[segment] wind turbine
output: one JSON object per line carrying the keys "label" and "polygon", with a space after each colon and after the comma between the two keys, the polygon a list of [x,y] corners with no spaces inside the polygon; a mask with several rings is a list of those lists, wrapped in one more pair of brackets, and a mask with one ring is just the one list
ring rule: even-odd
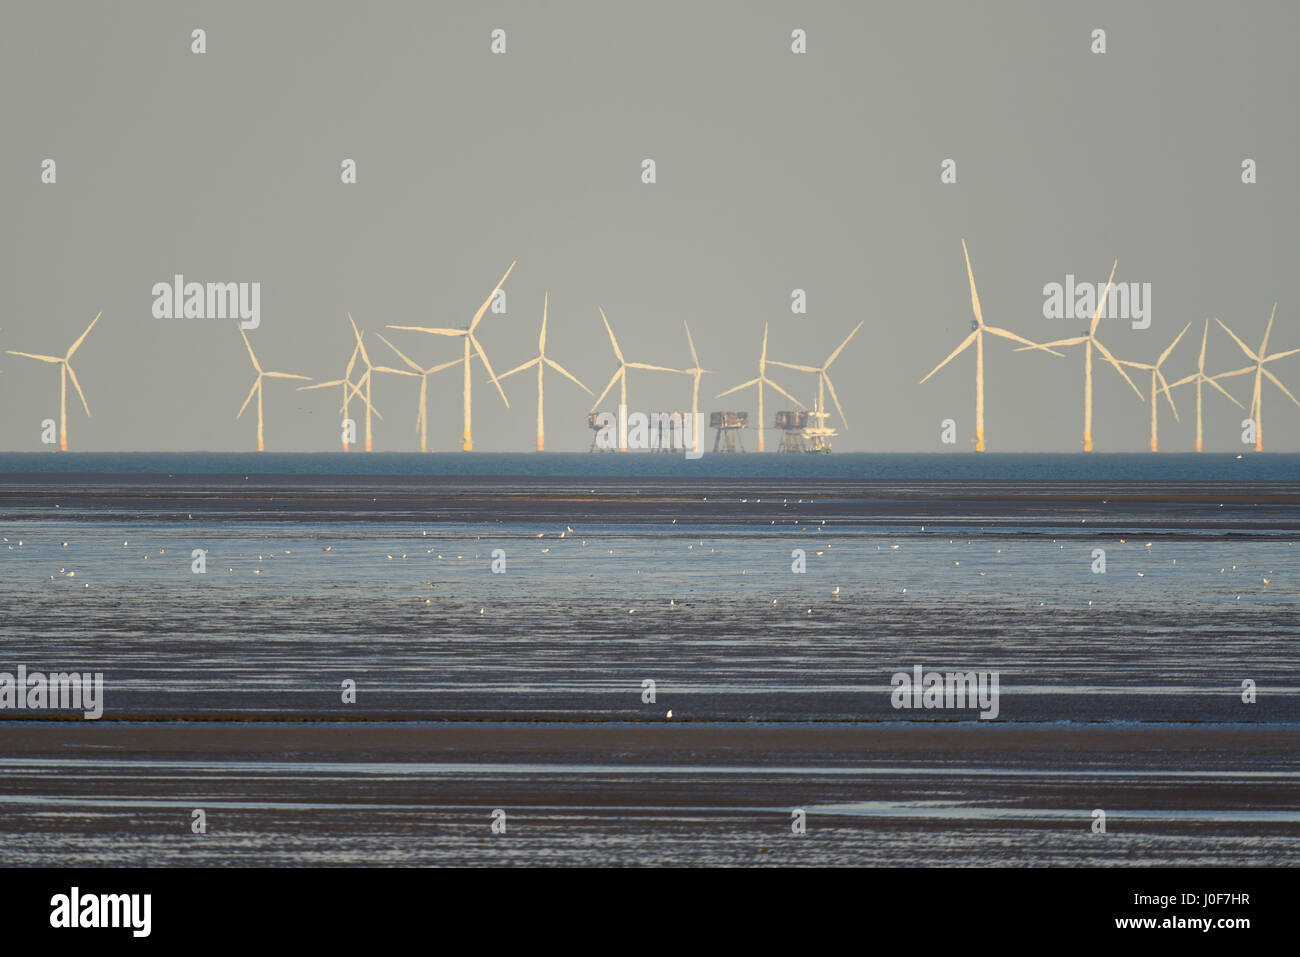
{"label": "wind turbine", "polygon": [[684,319],[683,324],[686,331],[693,364],[692,368],[681,370],[683,374],[692,375],[693,381],[692,406],[691,410],[692,418],[689,426],[694,444],[694,450],[699,451],[701,440],[697,426],[699,411],[699,391],[702,374],[713,374],[713,370],[709,370],[701,368],[689,329],[689,326]]}
{"label": "wind turbine", "polygon": [[279,378],[303,380],[310,380],[307,376],[278,372],[264,371],[260,365],[241,325],[239,331],[250,356],[253,365],[257,373],[255,381],[245,401],[235,418],[240,419],[255,394],[257,395],[258,431],[258,452],[264,451],[263,428],[263,378]]}
{"label": "wind turbine", "polygon": [[63,357],[36,354],[7,350],[12,355],[31,358],[60,365],[60,413],[59,434],[60,450],[67,451],[67,426],[66,405],[67,383],[70,379],[79,396],[88,417],[90,417],[89,407],[74,371],[70,364],[70,359],[83,342],[102,315],[102,310],[71,346]]}
{"label": "wind turbine", "polygon": [[713,374],[713,370],[704,369],[700,367],[697,353],[689,330],[689,326],[684,320],[683,323],[687,336],[693,364],[692,368],[681,370],[682,373],[693,376],[693,387],[692,414],[698,414],[699,389],[702,375],[707,374]]}
{"label": "wind turbine", "polygon": [[539,337],[538,356],[498,377],[503,380],[514,374],[537,365],[538,398],[537,415],[537,452],[544,452],[544,369],[548,365],[571,380],[590,394],[593,394],[589,388],[569,372],[545,354],[548,302],[548,294],[544,294],[543,320]]}
{"label": "wind turbine", "polygon": [[[343,402],[340,411],[346,421],[350,419],[350,403],[354,396],[363,402],[382,420],[382,416],[371,406],[367,397],[351,379],[360,350],[358,346],[354,345],[354,349],[346,367],[344,377],[340,379],[317,383],[308,386],[298,387],[298,391],[304,391],[337,386],[341,386],[343,391]],[[345,435],[342,442],[343,452],[350,452],[350,445]]]}
{"label": "wind turbine", "polygon": [[357,382],[358,389],[364,385],[364,399],[366,406],[365,451],[372,452],[372,428],[371,413],[378,414],[371,403],[372,393],[372,373],[376,372],[406,376],[414,376],[416,373],[387,366],[375,366],[371,362],[363,341],[363,334],[358,328],[352,316],[348,313],[356,341],[356,349],[366,367],[366,371]]}
{"label": "wind turbine", "polygon": [[1035,344],[1018,348],[1017,352],[1032,349],[1052,351],[1052,347],[1085,344],[1084,407],[1084,423],[1083,452],[1093,452],[1092,433],[1092,351],[1095,347],[1133,389],[1140,399],[1145,400],[1141,392],[1108,349],[1095,336],[1101,316],[1117,266],[1117,259],[1114,264],[1105,290],[1098,304],[1087,335],[1043,344]]}
{"label": "wind turbine", "polygon": [[1203,451],[1202,430],[1202,397],[1203,385],[1208,383],[1218,390],[1240,408],[1244,410],[1244,406],[1229,393],[1216,381],[1218,377],[1209,377],[1204,374],[1204,370],[1208,332],[1208,320],[1206,320],[1203,332],[1203,339],[1196,372],[1173,383],[1168,387],[1172,389],[1196,381],[1196,449],[1198,453]]}
{"label": "wind turbine", "polygon": [[[421,367],[394,346],[381,334],[376,333],[379,339],[385,343],[413,372],[400,374],[419,375],[421,379],[416,427],[420,431],[421,452],[432,451],[428,448],[427,437],[428,411],[427,406],[427,385],[430,376],[465,361],[461,358],[426,368]],[[381,369],[377,367],[377,371],[401,371],[395,370]]]}
{"label": "wind turbine", "polygon": [[762,347],[759,362],[759,375],[755,378],[742,383],[715,396],[715,398],[723,397],[754,385],[758,387],[758,452],[764,452],[764,423],[763,414],[764,406],[763,389],[764,385],[771,387],[802,409],[807,407],[802,403],[766,376],[767,354],[768,324],[765,324]]}
{"label": "wind turbine", "polygon": [[1300,403],[1265,366],[1269,362],[1298,353],[1300,349],[1293,349],[1282,353],[1267,354],[1268,341],[1276,312],[1277,304],[1275,303],[1258,353],[1252,351],[1220,320],[1216,318],[1216,322],[1229,334],[1242,350],[1256,364],[1234,371],[1220,374],[1214,378],[1226,378],[1244,374],[1254,371],[1255,377],[1252,404],[1250,413],[1255,425],[1255,451],[1259,452],[1263,450],[1262,435],[1262,380],[1265,376],[1296,404]]}
{"label": "wind turbine", "polygon": [[462,451],[473,451],[472,430],[471,346],[482,361],[493,383],[497,388],[507,408],[509,404],[503,389],[484,351],[474,335],[474,331],[497,293],[515,266],[516,260],[510,266],[480,307],[467,327],[456,329],[388,325],[393,329],[424,332],[429,334],[464,338],[464,427],[462,445]]}
{"label": "wind turbine", "polygon": [[[620,409],[627,407],[627,370],[633,368],[645,370],[681,373],[681,370],[643,363],[626,362],[602,308],[600,313],[608,332],[619,367],[604,390],[593,405],[591,412],[595,410],[612,388],[616,382],[620,382]],[[620,427],[620,451],[626,451],[626,436]]]}
{"label": "wind turbine", "polygon": [[1151,371],[1151,390],[1150,394],[1151,416],[1150,450],[1155,453],[1158,449],[1158,404],[1157,385],[1161,387],[1177,422],[1179,418],[1170,393],[1170,386],[1160,370],[1161,366],[1190,327],[1190,321],[1153,364],[1120,360],[1120,364],[1133,368]]}
{"label": "wind turbine", "polygon": [[830,355],[822,366],[816,367],[792,364],[777,360],[772,360],[772,364],[798,371],[818,374],[818,394],[813,415],[818,418],[818,427],[824,427],[824,419],[826,415],[824,403],[824,391],[829,391],[839,413],[843,425],[847,426],[847,419],[840,405],[828,372],[830,366],[864,323],[860,322]]}
{"label": "wind turbine", "polygon": [[[356,320],[352,318],[352,312],[347,312],[347,320],[352,326],[352,334],[356,339],[355,354],[359,355],[365,366],[365,373],[357,381],[353,391],[357,397],[365,401],[365,451],[374,451],[370,430],[370,412],[383,417],[370,402],[370,386],[373,372],[386,372],[394,376],[413,376],[414,372],[408,372],[404,369],[395,369],[389,365],[375,365],[370,362],[370,354],[365,349],[365,338],[361,330],[356,328]],[[365,393],[360,393],[364,386]],[[347,406],[346,399],[343,406]]]}
{"label": "wind turbine", "polygon": [[[962,245],[966,260],[974,316],[973,329],[963,342],[944,360],[920,381],[921,385],[972,344],[976,346],[976,425],[975,452],[986,451],[984,423],[984,338],[985,333],[1028,345],[1036,345],[1029,340],[1006,330],[988,325],[984,321],[966,243],[963,238]],[[1053,350],[1047,349],[1052,355],[1063,355]]]}

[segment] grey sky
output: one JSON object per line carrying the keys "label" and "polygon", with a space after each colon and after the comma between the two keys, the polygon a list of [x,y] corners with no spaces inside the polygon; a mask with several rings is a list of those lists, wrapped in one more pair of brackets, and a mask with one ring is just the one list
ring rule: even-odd
{"label": "grey sky", "polygon": [[[1117,281],[1152,283],[1153,324],[1145,332],[1103,321],[1102,338],[1120,357],[1150,362],[1188,321],[1194,326],[1166,367],[1171,379],[1193,370],[1203,320],[1219,315],[1254,348],[1277,301],[1270,351],[1300,347],[1300,301],[1289,280],[1299,259],[1295,40],[1300,7],[1282,4],[662,2],[6,4],[0,16],[0,211],[1,349],[61,354],[100,309],[105,315],[73,362],[95,417],[69,405],[71,447],[80,450],[252,449],[256,418],[234,419],[254,377],[233,322],[153,319],[151,286],[180,272],[190,281],[261,281],[261,327],[249,334],[266,368],[335,379],[352,349],[346,311],[423,363],[456,358],[459,342],[382,329],[385,324],[463,326],[512,259],[507,316],[487,315],[479,335],[499,373],[535,355],[543,293],[550,291],[549,353],[599,394],[616,367],[597,309],[603,306],[629,359],[682,368],[690,363],[681,320],[689,320],[706,376],[702,409],[756,409],[756,398],[713,400],[712,395],[755,375],[764,321],[770,323],[770,357],[817,366],[859,321],[867,323],[831,370],[849,421],[836,450],[939,451],[940,420],[958,420],[958,450],[969,450],[974,426],[974,350],[921,386],[917,382],[969,333],[971,310],[960,240],[967,239],[986,320],[1038,340],[1076,335],[1087,323],[1043,319],[1043,285],[1066,277],[1103,283],[1118,258]],[[1028,355],[988,342],[987,439],[990,451],[1077,451],[1082,431],[1082,354]],[[59,410],[56,368],[2,355],[0,449],[39,449],[39,423]],[[295,382],[267,384],[267,448],[285,451],[337,448],[337,391],[294,392]],[[508,380],[509,411],[475,364],[475,449],[489,451],[534,448],[536,387],[532,374]],[[1094,436],[1099,452],[1145,449],[1149,410],[1109,367],[1097,367]],[[415,449],[416,380],[376,378],[377,449]],[[547,449],[586,449],[588,396],[557,375],[547,379]],[[433,447],[454,450],[460,441],[460,373],[454,369],[431,380]],[[689,408],[690,377],[632,373],[633,409]],[[1265,445],[1274,452],[1300,449],[1300,409],[1265,385]],[[1240,410],[1207,392],[1207,448],[1240,451]],[[1175,392],[1182,423],[1161,412],[1161,450],[1192,450],[1195,394]],[[1248,360],[1217,327],[1211,329],[1207,371],[1239,368]],[[813,378],[773,369],[772,377],[810,403]],[[1273,368],[1300,395],[1300,355]],[[791,315],[790,291],[807,289],[808,315]],[[358,161],[358,184],[339,183],[342,159]],[[1258,184],[1240,183],[1242,158],[1258,161]],[[789,52],[794,27],[808,31],[808,54]],[[957,184],[939,183],[940,162],[957,160]],[[39,183],[44,158],[57,160],[57,185]],[[207,54],[189,52],[193,28],[207,30]],[[506,30],[508,53],[489,53],[492,29]],[[1089,52],[1092,29],[1106,29],[1108,53]],[[656,160],[658,183],[641,184],[641,161]],[[1250,377],[1224,382],[1247,405]],[[375,362],[396,359],[373,339]]]}

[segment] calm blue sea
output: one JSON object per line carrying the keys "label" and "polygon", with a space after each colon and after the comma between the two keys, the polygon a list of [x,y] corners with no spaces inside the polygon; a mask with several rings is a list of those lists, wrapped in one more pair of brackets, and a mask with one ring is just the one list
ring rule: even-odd
{"label": "calm blue sea", "polygon": [[62,473],[219,474],[560,477],[657,477],[813,479],[998,480],[1107,482],[1190,481],[1294,482],[1300,487],[1300,454],[1132,454],[914,454],[910,453],[810,454],[707,454],[693,461],[678,453],[341,453],[242,453],[202,452],[68,453],[44,452],[0,454],[0,474]]}

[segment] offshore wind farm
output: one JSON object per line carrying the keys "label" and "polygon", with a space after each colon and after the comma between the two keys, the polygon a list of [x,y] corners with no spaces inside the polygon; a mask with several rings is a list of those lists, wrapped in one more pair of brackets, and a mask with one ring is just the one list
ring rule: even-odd
{"label": "offshore wind farm", "polygon": [[[1254,452],[1263,452],[1262,399],[1265,379],[1300,409],[1300,402],[1268,365],[1300,353],[1300,347],[1267,352],[1278,305],[1272,307],[1258,350],[1252,350],[1217,316],[1214,321],[1255,365],[1205,374],[1210,319],[1205,319],[1201,351],[1194,371],[1170,384],[1162,368],[1191,326],[1189,321],[1153,362],[1117,357],[1097,336],[1118,265],[1116,261],[1098,299],[1088,329],[1080,336],[1039,343],[985,321],[965,239],[961,240],[973,314],[969,335],[919,382],[923,385],[974,345],[975,353],[975,397],[971,446],[976,453],[988,449],[985,425],[985,335],[1016,342],[1015,353],[1038,352],[1063,359],[1062,348],[1083,345],[1083,452],[1093,452],[1093,353],[1106,362],[1147,406],[1150,452],[1158,452],[1158,398],[1163,397],[1176,421],[1180,422],[1171,389],[1196,382],[1197,410],[1193,449],[1204,451],[1201,387],[1208,383],[1240,408],[1245,408],[1222,384],[1221,380],[1253,374],[1254,384],[1248,418],[1241,424]],[[374,419],[383,417],[372,402],[375,373],[419,380],[415,428],[420,452],[429,452],[429,377],[459,365],[463,372],[463,425],[461,451],[473,451],[472,416],[473,359],[477,358],[507,409],[510,405],[502,380],[536,367],[537,371],[537,452],[545,451],[544,372],[549,366],[589,394],[593,393],[578,377],[545,353],[550,294],[544,294],[537,354],[498,377],[476,332],[517,264],[513,262],[464,327],[435,327],[389,324],[387,328],[461,340],[461,356],[432,356],[424,366],[377,332],[376,336],[406,368],[372,364],[363,333],[349,312],[347,316],[354,342],[342,377],[299,386],[299,390],[340,388],[343,402],[338,409],[342,451],[353,449],[359,425],[350,415],[353,398],[363,405],[365,452],[374,452]],[[757,401],[757,452],[766,452],[765,430],[779,429],[786,433],[779,451],[831,452],[831,438],[850,426],[830,375],[830,367],[869,320],[861,320],[818,367],[769,357],[769,324],[763,325],[757,376],[716,394],[715,400],[754,389]],[[702,368],[688,322],[684,321],[690,366],[683,368],[627,360],[603,308],[597,308],[616,363],[615,371],[587,414],[595,414],[618,386],[616,411],[629,409],[629,370],[690,376],[689,410],[699,416],[701,376],[717,371]],[[63,357],[12,351],[8,354],[59,365],[61,381],[57,447],[67,451],[67,381],[71,381],[89,416],[89,405],[69,361],[103,315],[101,311]],[[236,327],[257,375],[237,418],[257,398],[256,450],[264,452],[263,379],[310,379],[304,375],[263,370],[243,327]],[[809,405],[768,376],[769,367],[815,376],[815,389]],[[775,412],[769,425],[764,398],[765,387],[798,408]],[[1125,369],[1151,373],[1148,394],[1141,391]],[[749,413],[727,409],[712,415],[730,415],[749,427]],[[577,416],[570,416],[570,432],[582,428]],[[623,434],[618,451],[630,451]],[[1001,381],[1014,391],[1015,383],[1004,376]],[[447,424],[449,416],[435,416],[436,423]],[[677,415],[677,431],[683,411],[656,415]],[[836,412],[834,419],[827,403],[828,397]]]}

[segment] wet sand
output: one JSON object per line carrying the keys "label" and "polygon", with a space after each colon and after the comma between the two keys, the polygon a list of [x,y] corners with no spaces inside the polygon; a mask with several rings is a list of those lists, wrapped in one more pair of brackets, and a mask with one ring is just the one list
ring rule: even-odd
{"label": "wet sand", "polygon": [[[1300,729],[1281,727],[1195,726],[947,726],[727,723],[251,723],[11,722],[0,723],[0,753],[4,754],[0,845],[9,864],[65,863],[90,849],[96,863],[419,864],[1115,864],[1295,864],[1300,855]],[[806,814],[807,834],[797,838],[789,827],[796,807]],[[207,834],[190,833],[192,809],[207,813]],[[1092,832],[1093,810],[1107,810],[1107,833]],[[506,834],[490,831],[495,809],[506,812]]]}

